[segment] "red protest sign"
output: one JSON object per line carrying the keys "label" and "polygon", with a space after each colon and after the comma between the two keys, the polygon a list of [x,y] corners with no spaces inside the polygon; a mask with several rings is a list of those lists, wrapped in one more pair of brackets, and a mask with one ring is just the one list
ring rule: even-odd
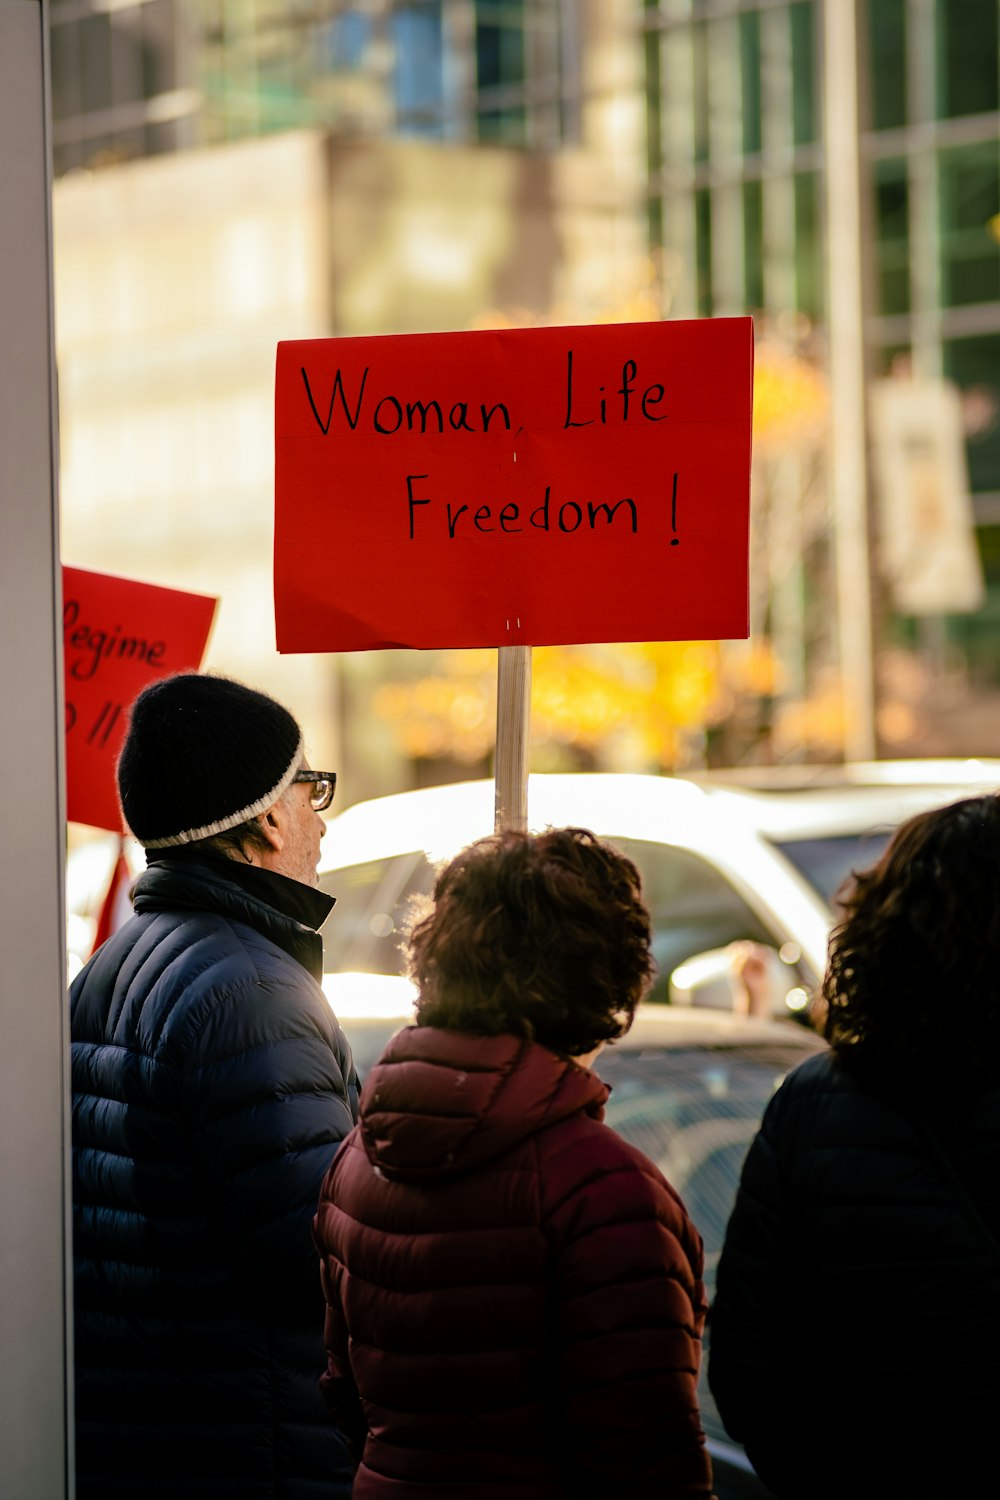
{"label": "red protest sign", "polygon": [[118,832],[122,826],[116,794],[114,768],[123,737],[127,708],[142,688],[160,676],[200,667],[218,601],[214,598],[65,566],[62,571],[66,717],[67,818]]}
{"label": "red protest sign", "polygon": [[753,345],[750,318],[284,342],[278,346],[276,381],[275,603],[277,644],[280,651],[572,643],[603,641],[744,637],[748,632],[748,544]]}

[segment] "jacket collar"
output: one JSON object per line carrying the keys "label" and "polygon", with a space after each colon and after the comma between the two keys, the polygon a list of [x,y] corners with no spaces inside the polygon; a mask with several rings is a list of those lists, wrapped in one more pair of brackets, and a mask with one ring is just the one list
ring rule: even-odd
{"label": "jacket collar", "polygon": [[363,1141],[370,1160],[388,1178],[419,1183],[454,1178],[492,1161],[527,1138],[574,1115],[587,1114],[600,1121],[610,1089],[597,1075],[529,1040],[508,1035],[482,1037],[416,1025],[396,1034],[368,1075],[362,1097],[360,1119]]}
{"label": "jacket collar", "polygon": [[298,961],[318,981],[322,976],[322,942],[318,930],[333,908],[335,899],[314,888],[280,874],[236,862],[227,858],[184,848],[160,852],[135,882],[133,902],[136,913],[176,909],[212,911],[253,927]]}

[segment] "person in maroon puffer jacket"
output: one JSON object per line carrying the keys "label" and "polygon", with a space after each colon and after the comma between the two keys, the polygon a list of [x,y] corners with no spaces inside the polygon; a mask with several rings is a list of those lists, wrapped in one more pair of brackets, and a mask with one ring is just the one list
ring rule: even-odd
{"label": "person in maroon puffer jacket", "polygon": [[677,1195],[652,1163],[601,1122],[609,1089],[588,1066],[603,1045],[626,1032],[651,976],[650,923],[633,863],[585,831],[565,828],[536,835],[504,832],[471,845],[438,876],[433,910],[413,929],[410,950],[419,1024],[397,1033],[365,1082],[359,1119],[325,1178],[314,1228],[327,1304],[325,1396],[357,1462],[353,1500],[555,1500],[588,1496],[707,1500],[712,1484],[696,1396],[705,1303],[701,1241]]}

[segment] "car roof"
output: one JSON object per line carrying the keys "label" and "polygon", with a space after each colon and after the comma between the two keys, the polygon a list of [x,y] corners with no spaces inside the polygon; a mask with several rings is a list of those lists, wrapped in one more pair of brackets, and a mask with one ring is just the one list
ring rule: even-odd
{"label": "car roof", "polygon": [[997,792],[1000,786],[1000,762],[969,760],[962,762],[893,762],[882,768],[876,763],[851,766],[849,775],[804,783],[776,778],[770,785],[749,779],[743,783],[731,783],[725,774],[700,779],[700,784],[717,804],[748,820],[774,843],[891,830],[910,817],[967,797]]}
{"label": "car roof", "polygon": [[[471,841],[492,833],[494,826],[495,783],[485,779],[392,794],[352,805],[329,820],[320,863],[321,870],[408,851],[424,851],[433,861],[451,856]],[[600,834],[639,838],[687,838],[708,819],[715,822],[707,792],[686,780],[651,775],[600,772],[531,775],[528,786],[528,825],[535,831],[551,826],[591,826]]]}
{"label": "car roof", "polygon": [[[779,841],[892,829],[911,815],[967,797],[1000,790],[1000,759],[859,761],[836,766],[778,766],[695,773],[688,777],[606,772],[538,774],[529,777],[528,819],[531,829],[574,824],[593,828],[600,835],[712,845],[712,833],[734,833],[733,819],[771,840]],[[330,818],[320,866],[322,870],[410,851],[425,851],[433,861],[451,856],[469,842],[494,830],[494,781],[482,779],[393,794],[354,804]]]}
{"label": "car roof", "polygon": [[976,757],[940,757],[854,761],[822,764],[802,762],[712,769],[687,773],[688,779],[707,788],[719,786],[736,787],[770,793],[850,786],[1000,786],[1000,759]]}

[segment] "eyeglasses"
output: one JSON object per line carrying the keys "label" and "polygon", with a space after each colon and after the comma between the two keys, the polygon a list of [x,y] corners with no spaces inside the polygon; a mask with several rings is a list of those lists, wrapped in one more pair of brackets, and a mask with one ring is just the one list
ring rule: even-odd
{"label": "eyeglasses", "polygon": [[294,783],[313,783],[309,796],[310,805],[315,812],[322,812],[331,805],[335,793],[337,777],[336,773],[307,770],[299,770],[292,779]]}

